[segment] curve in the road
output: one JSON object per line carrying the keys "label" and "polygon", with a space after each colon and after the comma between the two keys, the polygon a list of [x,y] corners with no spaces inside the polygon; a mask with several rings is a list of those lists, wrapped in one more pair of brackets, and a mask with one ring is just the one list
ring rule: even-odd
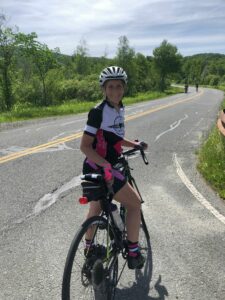
{"label": "curve in the road", "polygon": [[[83,133],[79,132],[74,134],[43,144],[18,152],[4,156],[0,158],[0,164],[2,164],[19,158],[25,156],[33,154],[38,152],[44,149],[46,149],[56,145],[77,139],[81,137]],[[201,90],[198,94],[190,97],[173,102],[170,103],[165,105],[161,105],[155,108],[150,109],[143,112],[140,112],[125,118],[125,121],[129,121],[160,110],[177,105],[178,104],[186,102],[198,97],[203,94],[203,90]]]}

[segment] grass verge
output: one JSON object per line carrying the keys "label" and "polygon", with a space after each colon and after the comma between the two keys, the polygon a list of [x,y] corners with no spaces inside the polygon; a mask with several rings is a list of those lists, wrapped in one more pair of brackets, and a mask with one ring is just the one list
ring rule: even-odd
{"label": "grass verge", "polygon": [[[225,138],[218,130],[216,124],[213,129],[209,135],[206,141],[204,142],[199,150],[198,157],[199,162],[198,163],[198,169],[203,176],[214,190],[218,193],[221,198],[225,199]],[[225,99],[222,103],[221,108],[225,108]],[[220,87],[221,90],[225,91],[225,87]]]}
{"label": "grass verge", "polygon": [[[64,103],[64,104],[46,107],[42,107],[24,106],[20,105],[15,107],[12,111],[0,114],[0,123],[13,122],[17,121],[33,119],[38,118],[42,118],[54,116],[59,116],[63,115],[76,114],[89,111],[92,107],[96,105],[99,101],[93,102],[87,102],[75,100],[71,100]],[[161,98],[171,95],[183,92],[183,89],[174,87],[170,88],[163,93],[157,92],[140,93],[133,97],[124,97],[123,101],[125,105]]]}

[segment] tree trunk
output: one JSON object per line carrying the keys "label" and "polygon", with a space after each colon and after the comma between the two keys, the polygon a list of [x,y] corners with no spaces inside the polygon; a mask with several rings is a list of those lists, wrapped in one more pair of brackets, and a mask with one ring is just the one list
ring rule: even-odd
{"label": "tree trunk", "polygon": [[164,92],[165,88],[165,76],[163,75],[161,75],[160,82],[160,91],[163,92]]}
{"label": "tree trunk", "polygon": [[11,81],[8,74],[8,67],[6,66],[4,66],[2,74],[3,75],[2,78],[3,96],[5,107],[7,111],[10,111],[12,108],[13,104],[13,100],[11,86]]}
{"label": "tree trunk", "polygon": [[46,78],[42,77],[43,92],[43,102],[44,106],[48,106],[47,95],[46,90],[45,79]]}

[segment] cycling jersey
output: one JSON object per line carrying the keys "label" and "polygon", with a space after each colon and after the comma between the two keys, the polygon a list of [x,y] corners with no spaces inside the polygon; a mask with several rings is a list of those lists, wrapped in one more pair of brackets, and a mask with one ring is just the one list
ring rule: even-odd
{"label": "cycling jersey", "polygon": [[[90,110],[88,117],[87,123],[84,129],[84,133],[94,137],[94,140],[92,146],[100,156],[105,158],[107,161],[113,165],[115,164],[122,151],[121,142],[123,141],[125,128],[124,127],[124,107],[122,103],[118,112],[106,99],[103,102]],[[125,185],[127,181],[123,174],[119,171],[114,169],[112,171],[114,179],[113,185],[112,187],[115,194]],[[86,158],[83,165],[83,174],[94,173],[101,173],[101,168],[94,163],[90,160]]]}
{"label": "cycling jersey", "polygon": [[109,162],[112,164],[116,163],[117,159],[120,155],[122,151],[121,143],[124,137],[124,130],[125,132],[124,123],[124,107],[122,103],[118,112],[106,99],[100,104],[89,111],[87,123],[84,129],[84,133],[94,137],[93,145],[92,146],[100,156],[105,158]]}

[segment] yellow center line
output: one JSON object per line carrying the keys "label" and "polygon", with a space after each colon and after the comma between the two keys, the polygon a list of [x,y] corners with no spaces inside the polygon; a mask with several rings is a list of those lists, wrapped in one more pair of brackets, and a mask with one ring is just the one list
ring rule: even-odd
{"label": "yellow center line", "polygon": [[[59,139],[43,144],[30,148],[24,150],[19,152],[14,153],[4,156],[0,158],[0,164],[2,164],[9,161],[17,159],[21,157],[36,153],[40,151],[60,144],[80,138],[82,136],[83,132],[82,131],[77,133],[67,136],[63,138]],[[180,103],[186,102],[199,96],[203,93],[202,89],[201,92],[196,95],[193,96],[186,99],[176,101],[165,105],[161,105],[143,112],[138,113],[134,115],[129,116],[125,118],[125,121],[129,121],[152,113],[166,108],[174,106]]]}
{"label": "yellow center line", "polygon": [[180,103],[186,102],[199,96],[204,93],[202,89],[198,94],[193,96],[186,99],[180,100],[164,105],[157,106],[156,108],[149,109],[149,110],[132,115],[125,118],[126,121],[132,120],[148,114],[150,114],[157,111],[170,107],[174,106]]}
{"label": "yellow center line", "polygon": [[25,156],[31,154],[36,153],[40,151],[57,145],[63,143],[76,139],[82,136],[82,132],[78,132],[78,133],[50,142],[37,146],[30,148],[24,150],[16,153],[10,154],[1,158],[0,159],[0,164],[12,160]]}

